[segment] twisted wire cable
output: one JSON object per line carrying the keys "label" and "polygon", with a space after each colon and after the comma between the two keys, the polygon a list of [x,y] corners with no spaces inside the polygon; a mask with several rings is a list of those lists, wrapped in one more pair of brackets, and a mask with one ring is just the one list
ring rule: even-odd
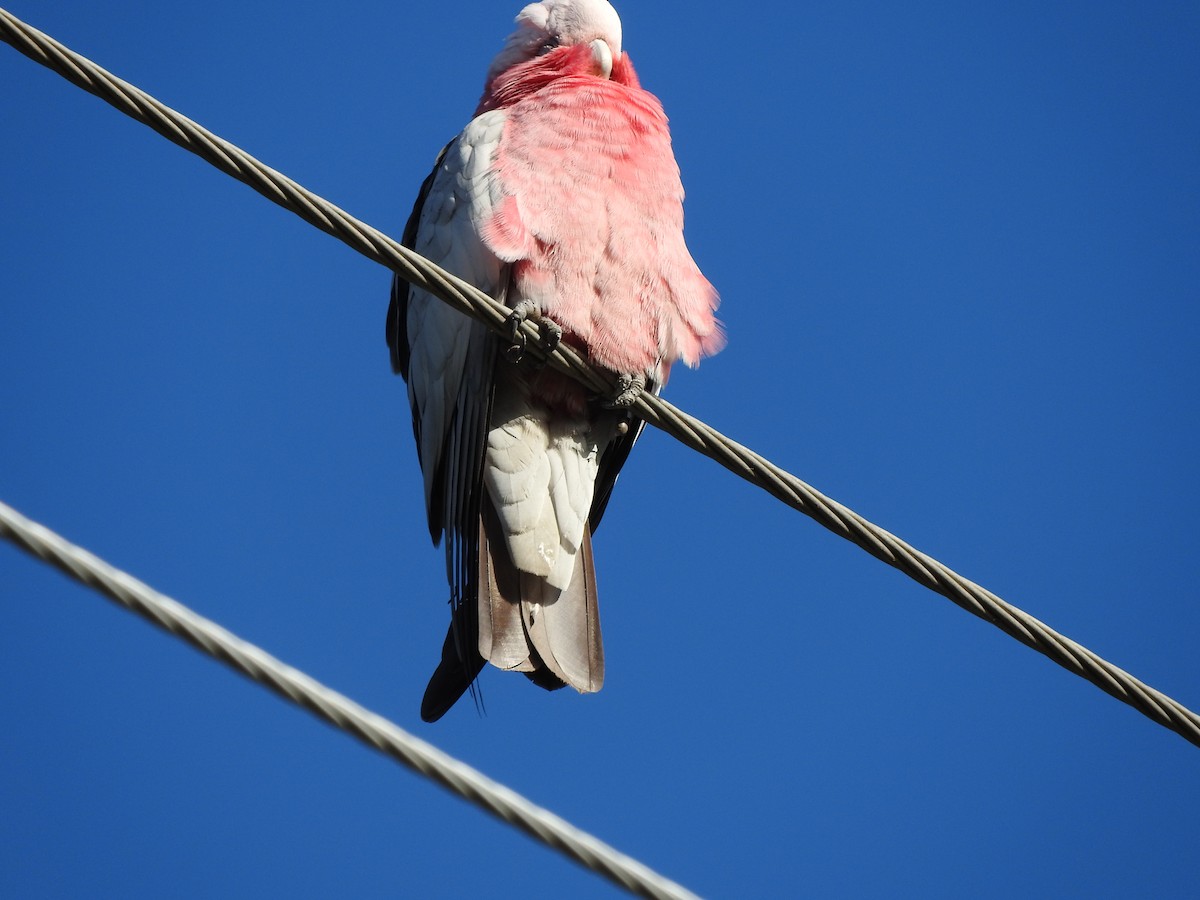
{"label": "twisted wire cable", "polygon": [[[919,582],[1200,747],[1200,716],[995,595],[928,556],[755,453],[657,397],[643,392],[632,408],[642,418]],[[129,115],[327,233],[501,334],[509,310],[478,290],[304,188],[136,88],[0,9],[0,37],[19,51]],[[613,377],[597,371],[565,343],[547,355],[542,351],[535,325],[523,324],[530,352],[597,393],[612,394]]]}
{"label": "twisted wire cable", "polygon": [[640,863],[420,739],[182,605],[0,502],[0,535],[133,612],[395,760],[636,895],[661,900],[685,900],[695,895]]}

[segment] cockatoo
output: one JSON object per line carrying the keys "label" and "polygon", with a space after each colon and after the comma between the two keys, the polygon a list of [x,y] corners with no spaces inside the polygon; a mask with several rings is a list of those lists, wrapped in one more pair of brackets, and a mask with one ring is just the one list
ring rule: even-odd
{"label": "cockatoo", "polygon": [[[691,366],[723,345],[722,329],[714,317],[718,295],[696,266],[684,242],[681,181],[661,103],[641,87],[622,44],[621,22],[608,0],[540,0],[521,9],[513,32],[491,64],[474,120],[443,149],[414,206],[402,242],[510,307],[513,347],[422,290],[395,279],[386,328],[393,367],[407,382],[431,534],[435,544],[444,536],[453,621],[421,705],[422,719],[435,722],[471,686],[485,663],[524,674],[541,687],[599,691],[605,673],[591,537],[640,428],[624,410],[644,388],[657,393],[676,360]],[[523,353],[519,324],[529,318],[548,346],[562,340],[617,377],[619,393],[600,399]]]}

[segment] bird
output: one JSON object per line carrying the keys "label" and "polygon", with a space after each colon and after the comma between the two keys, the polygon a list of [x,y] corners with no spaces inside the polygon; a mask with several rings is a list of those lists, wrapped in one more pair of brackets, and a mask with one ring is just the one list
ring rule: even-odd
{"label": "bird", "polygon": [[[513,31],[488,68],[481,100],[465,129],[442,149],[414,204],[401,242],[510,308],[507,340],[396,276],[386,326],[392,369],[406,380],[431,538],[444,542],[452,619],[438,664],[421,701],[422,720],[436,722],[471,688],[485,664],[521,673],[548,691],[569,685],[582,693],[599,691],[605,675],[592,538],[642,424],[628,410],[643,390],[658,394],[675,362],[693,366],[725,345],[716,291],[697,266],[684,242],[682,184],[663,107],[639,82],[628,53],[623,50],[621,20],[609,0],[539,0],[519,10]],[[527,354],[521,326],[532,321],[547,351],[562,341],[615,379],[615,392],[601,398]]]}

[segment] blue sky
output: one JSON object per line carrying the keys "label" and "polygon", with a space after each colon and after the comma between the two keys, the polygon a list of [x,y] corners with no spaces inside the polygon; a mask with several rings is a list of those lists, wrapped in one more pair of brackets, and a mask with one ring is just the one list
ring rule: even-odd
{"label": "blue sky", "polygon": [[[624,473],[596,542],[609,673],[600,695],[543,694],[518,677],[485,673],[486,718],[463,703],[435,727],[420,724],[416,709],[445,630],[443,563],[427,536],[403,385],[389,370],[383,332],[389,274],[7,47],[0,47],[4,240],[0,250],[0,499],[704,895],[1186,897],[1194,887],[1200,784],[1197,749],[659,433],[647,433]],[[730,346],[695,372],[679,370],[668,398],[1191,708],[1200,706],[1197,389],[1200,372],[1200,11],[1193,2],[617,4],[642,82],[665,101],[688,194],[687,235],[697,261],[721,292]],[[0,893],[9,896],[610,896],[609,886],[5,545],[0,546]],[[518,4],[139,3],[12,0],[6,8],[374,225],[397,235],[437,149],[465,123]]]}

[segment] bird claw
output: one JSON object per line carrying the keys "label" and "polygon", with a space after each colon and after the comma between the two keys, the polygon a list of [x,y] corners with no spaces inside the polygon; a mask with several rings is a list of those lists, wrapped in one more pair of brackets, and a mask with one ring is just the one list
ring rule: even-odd
{"label": "bird claw", "polygon": [[646,376],[642,373],[623,373],[617,375],[616,384],[616,391],[601,404],[606,408],[611,409],[626,409],[633,405],[644,390],[646,385]]}
{"label": "bird claw", "polygon": [[562,328],[554,321],[540,312],[533,300],[526,299],[519,302],[506,320],[506,324],[512,344],[505,351],[508,358],[515,364],[523,359],[527,346],[527,337],[521,326],[528,319],[532,318],[538,326],[541,349],[548,355],[556,349],[562,338]]}

